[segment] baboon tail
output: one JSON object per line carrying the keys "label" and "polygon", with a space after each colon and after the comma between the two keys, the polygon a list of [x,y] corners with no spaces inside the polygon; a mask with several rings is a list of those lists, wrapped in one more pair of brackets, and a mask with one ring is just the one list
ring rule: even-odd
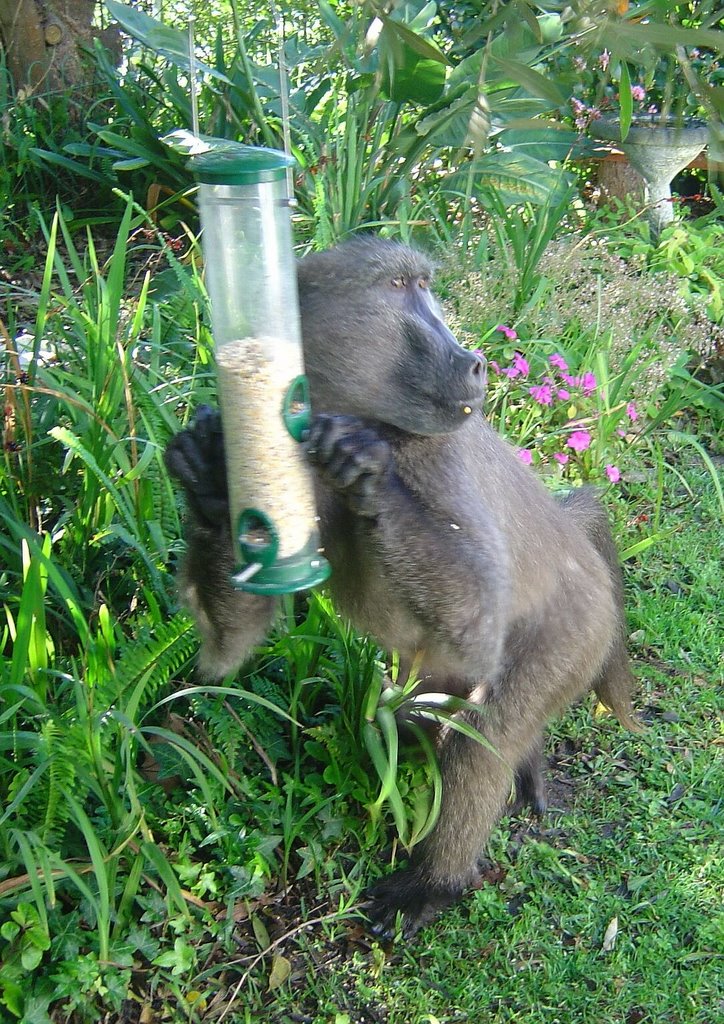
{"label": "baboon tail", "polygon": [[644,726],[634,713],[631,700],[631,690],[634,679],[630,668],[623,637],[617,641],[611,654],[599,677],[594,684],[593,689],[601,703],[616,716],[623,727],[634,733],[643,732]]}
{"label": "baboon tail", "polygon": [[592,489],[583,487],[574,490],[561,499],[561,503],[568,514],[573,516],[586,532],[594,545],[606,562],[610,574],[619,621],[617,630],[608,659],[593,687],[601,703],[613,712],[623,726],[633,732],[641,732],[644,727],[634,714],[631,699],[631,691],[634,680],[626,650],[626,638],[623,581],[616,548],[611,532],[606,512]]}

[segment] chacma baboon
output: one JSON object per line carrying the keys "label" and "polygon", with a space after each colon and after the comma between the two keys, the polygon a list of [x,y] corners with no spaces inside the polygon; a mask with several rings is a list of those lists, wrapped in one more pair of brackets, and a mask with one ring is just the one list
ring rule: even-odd
{"label": "chacma baboon", "polygon": [[[442,810],[435,830],[413,852],[410,864],[375,887],[371,912],[380,935],[394,930],[397,911],[408,937],[475,881],[479,854],[508,797],[514,772],[524,798],[540,809],[545,801],[538,767],[543,730],[549,718],[591,687],[628,728],[636,728],[630,707],[630,672],[625,649],[621,574],[605,513],[590,490],[578,489],[558,502],[483,418],[484,360],[462,348],[445,325],[430,291],[431,267],[424,255],[392,242],[365,237],[304,258],[298,268],[303,340],[314,417],[306,447],[315,472],[323,547],[332,567],[330,588],[339,610],[409,665],[419,665],[420,689],[465,696],[481,710],[459,712],[489,743],[483,746],[451,728],[442,730],[438,749],[443,781]],[[274,600],[236,592],[227,581],[233,563],[219,415],[202,409],[191,428],[174,437],[167,451],[167,468],[185,487],[191,517],[182,588],[203,635],[202,670],[218,677],[239,665],[266,633],[274,614]]]}

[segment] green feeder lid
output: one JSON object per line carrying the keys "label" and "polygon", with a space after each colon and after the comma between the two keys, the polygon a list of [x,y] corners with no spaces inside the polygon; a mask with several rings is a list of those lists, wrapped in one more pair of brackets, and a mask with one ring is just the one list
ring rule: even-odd
{"label": "green feeder lid", "polygon": [[192,155],[187,165],[202,183],[229,185],[250,184],[278,180],[285,176],[287,168],[295,163],[294,158],[280,151],[264,147],[255,147],[228,140],[206,138],[202,140],[209,145],[207,150]]}

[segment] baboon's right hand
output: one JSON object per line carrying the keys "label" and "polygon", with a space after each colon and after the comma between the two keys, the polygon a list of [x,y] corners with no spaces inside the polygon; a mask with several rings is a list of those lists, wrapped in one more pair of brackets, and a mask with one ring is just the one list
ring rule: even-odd
{"label": "baboon's right hand", "polygon": [[207,406],[200,406],[190,426],[172,438],[164,454],[165,463],[170,475],[179,481],[184,490],[189,508],[199,523],[216,529],[228,523],[229,513],[224,445],[220,412]]}

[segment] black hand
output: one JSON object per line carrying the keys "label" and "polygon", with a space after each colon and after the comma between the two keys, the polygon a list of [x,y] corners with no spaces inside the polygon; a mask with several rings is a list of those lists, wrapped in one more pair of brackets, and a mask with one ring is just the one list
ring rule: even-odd
{"label": "black hand", "polygon": [[319,415],[314,418],[309,434],[307,451],[310,461],[320,469],[330,486],[344,495],[351,509],[359,515],[373,519],[379,514],[380,496],[390,476],[392,465],[392,457],[389,445],[361,421],[354,417],[344,416]]}
{"label": "black hand", "polygon": [[190,427],[176,435],[169,444],[165,453],[165,462],[170,475],[179,481],[184,489],[190,509],[200,522],[216,527],[228,521],[229,512],[223,436],[220,413],[207,406],[200,406]]}

